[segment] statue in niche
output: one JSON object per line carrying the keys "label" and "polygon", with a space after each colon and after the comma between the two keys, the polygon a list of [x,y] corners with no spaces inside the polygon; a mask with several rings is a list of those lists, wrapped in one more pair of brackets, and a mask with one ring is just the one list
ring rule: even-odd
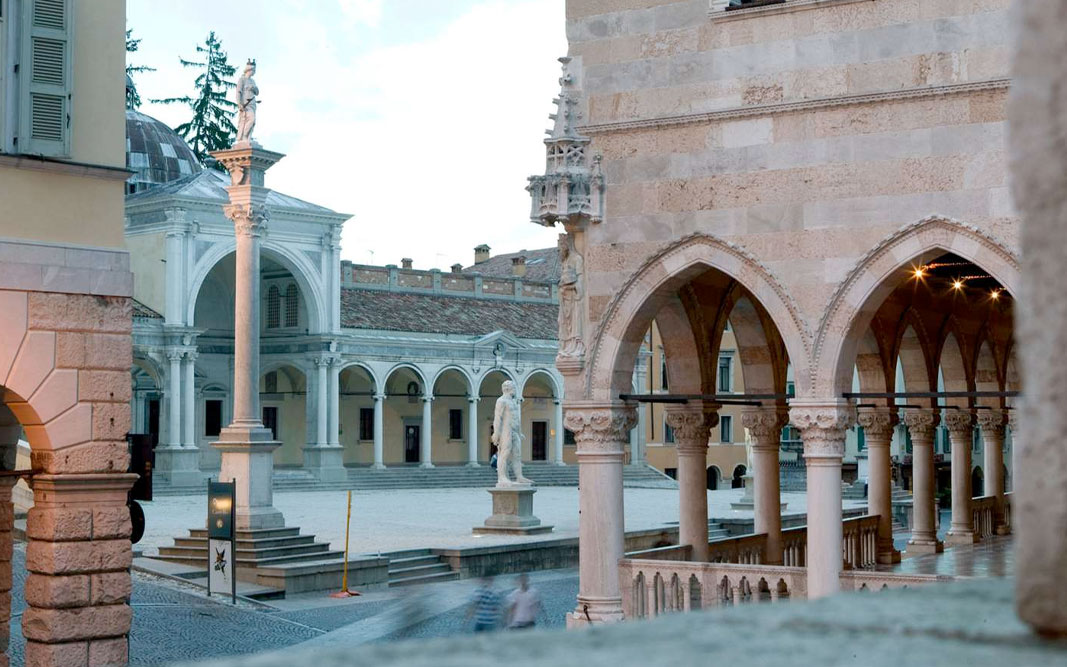
{"label": "statue in niche", "polygon": [[238,107],[238,122],[236,144],[253,143],[252,135],[256,122],[257,97],[260,92],[252,76],[256,73],[256,63],[254,59],[249,59],[246,64],[242,74],[237,83],[236,90],[236,95]]}
{"label": "statue in niche", "polygon": [[583,322],[581,302],[583,295],[582,281],[584,269],[582,256],[576,251],[573,234],[562,234],[559,239],[561,274],[559,282],[559,356],[580,357],[584,354],[584,345],[582,337],[582,326]]}
{"label": "statue in niche", "polygon": [[[521,406],[516,394],[515,383],[509,380],[502,383],[501,388],[502,394],[495,403],[492,442],[497,448],[497,467],[498,477],[497,488],[505,488],[520,485],[526,486],[533,485],[532,481],[523,476],[521,459],[522,453]],[[515,480],[511,481],[508,477],[508,463],[514,468]]]}

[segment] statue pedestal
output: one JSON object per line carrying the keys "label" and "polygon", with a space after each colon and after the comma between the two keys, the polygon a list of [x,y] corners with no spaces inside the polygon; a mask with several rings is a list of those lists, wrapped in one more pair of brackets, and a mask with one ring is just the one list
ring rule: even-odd
{"label": "statue pedestal", "polygon": [[529,486],[502,487],[487,488],[493,499],[493,515],[486,519],[484,525],[473,527],[473,534],[491,534],[530,535],[550,532],[554,526],[540,524],[541,520],[533,515],[533,494],[537,491]]}

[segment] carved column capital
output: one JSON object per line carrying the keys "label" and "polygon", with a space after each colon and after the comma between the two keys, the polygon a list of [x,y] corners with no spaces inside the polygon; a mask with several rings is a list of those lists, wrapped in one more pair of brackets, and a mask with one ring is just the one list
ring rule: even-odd
{"label": "carved column capital", "polygon": [[847,402],[828,402],[826,403],[793,403],[789,411],[790,423],[799,430],[803,442],[805,459],[840,459],[844,454],[846,430],[854,423],[854,411]]}
{"label": "carved column capital", "polygon": [[637,423],[637,413],[635,408],[621,405],[617,407],[612,406],[596,407],[564,407],[564,426],[574,433],[578,454],[605,454],[622,455],[629,438],[629,433]]}
{"label": "carved column capital", "polygon": [[678,405],[667,407],[665,411],[665,421],[674,431],[676,446],[679,453],[686,451],[697,451],[702,452],[706,451],[710,431],[719,421],[717,412],[718,406],[708,405]]}
{"label": "carved column capital", "polygon": [[175,363],[180,362],[184,355],[184,351],[180,349],[170,349],[166,351],[166,357],[171,363]]}
{"label": "carved column capital", "polygon": [[188,349],[184,351],[184,355],[187,361],[191,362],[195,362],[199,356],[197,351],[194,349]]}
{"label": "carved column capital", "polygon": [[936,428],[940,422],[940,416],[936,411],[929,409],[909,409],[904,414],[904,422],[909,430],[910,434],[913,439],[933,439]]}
{"label": "carved column capital", "polygon": [[234,224],[235,232],[238,236],[260,237],[266,230],[266,224],[270,218],[269,210],[264,205],[248,204],[228,204],[223,207],[224,213]]}
{"label": "carved column capital", "polygon": [[1013,434],[1017,432],[1019,427],[1018,423],[1018,419],[1019,413],[1018,408],[1008,411],[1007,415],[1007,423]]}
{"label": "carved column capital", "polygon": [[998,434],[1003,436],[1008,419],[1008,415],[1003,410],[990,410],[988,411],[980,411],[977,415],[977,422],[984,433],[994,435]]}
{"label": "carved column capital", "polygon": [[974,415],[968,410],[947,410],[941,419],[951,435],[969,435],[973,431],[974,421]]}
{"label": "carved column capital", "polygon": [[749,433],[752,439],[754,449],[779,448],[782,428],[789,422],[789,414],[787,410],[780,408],[756,408],[744,410],[741,415],[741,424]]}
{"label": "carved column capital", "polygon": [[884,444],[888,445],[892,437],[893,430],[899,420],[896,409],[890,408],[865,408],[858,411],[857,424],[864,429],[864,433],[870,444],[877,445]]}

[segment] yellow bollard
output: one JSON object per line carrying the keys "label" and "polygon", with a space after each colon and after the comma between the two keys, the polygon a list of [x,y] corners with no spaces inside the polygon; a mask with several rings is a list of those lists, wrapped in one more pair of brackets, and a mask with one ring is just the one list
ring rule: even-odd
{"label": "yellow bollard", "polygon": [[358,592],[349,591],[347,581],[349,553],[349,539],[351,512],[351,505],[352,493],[350,489],[347,494],[346,534],[345,538],[344,561],[342,583],[341,591],[330,596],[336,598],[340,598],[359,595]]}

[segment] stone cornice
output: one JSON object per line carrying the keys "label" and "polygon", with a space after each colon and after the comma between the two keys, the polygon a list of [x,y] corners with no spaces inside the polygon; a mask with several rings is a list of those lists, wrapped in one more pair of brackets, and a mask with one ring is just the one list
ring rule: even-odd
{"label": "stone cornice", "polygon": [[1000,90],[1007,90],[1011,79],[1001,78],[982,81],[938,86],[928,86],[863,94],[847,95],[798,101],[730,108],[716,111],[595,124],[582,127],[581,131],[589,135],[593,135],[639,129],[647,129],[699,123],[705,123],[776,114],[781,114],[866,104],[899,101]]}
{"label": "stone cornice", "polygon": [[31,155],[0,155],[0,167],[7,167],[64,174],[113,181],[125,181],[136,173],[123,167],[107,165],[84,163]]}

